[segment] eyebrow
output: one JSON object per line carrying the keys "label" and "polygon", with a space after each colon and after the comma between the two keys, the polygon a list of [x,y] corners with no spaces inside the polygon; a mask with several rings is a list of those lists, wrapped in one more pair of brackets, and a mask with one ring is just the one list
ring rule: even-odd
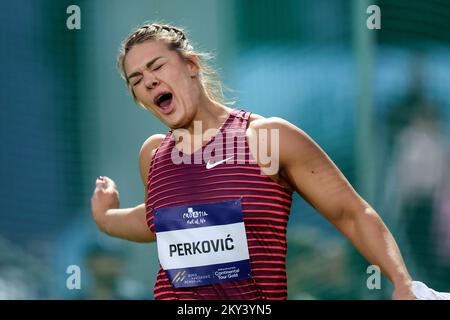
{"label": "eyebrow", "polygon": [[[158,59],[162,58],[162,55],[151,60],[145,64],[146,69],[147,68],[151,68],[151,67]],[[138,76],[142,76],[142,72],[138,71],[135,72],[134,72],[129,75],[127,75],[127,79],[128,83],[130,79],[131,78]]]}

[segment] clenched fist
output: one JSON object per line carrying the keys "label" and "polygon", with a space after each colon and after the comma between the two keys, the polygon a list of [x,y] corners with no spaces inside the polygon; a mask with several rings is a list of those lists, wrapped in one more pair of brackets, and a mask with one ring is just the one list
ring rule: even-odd
{"label": "clenched fist", "polygon": [[109,209],[116,209],[120,207],[119,194],[115,183],[111,178],[99,176],[96,181],[96,186],[91,199],[91,209],[93,217],[97,225],[100,229],[104,231],[106,227],[106,214]]}

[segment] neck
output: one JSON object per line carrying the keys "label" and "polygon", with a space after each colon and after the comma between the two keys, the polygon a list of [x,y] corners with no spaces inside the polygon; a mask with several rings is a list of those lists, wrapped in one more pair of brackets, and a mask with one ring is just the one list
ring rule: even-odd
{"label": "neck", "polygon": [[[191,135],[198,134],[199,125],[201,125],[202,133],[203,134],[210,129],[217,129],[221,126],[228,116],[231,113],[232,109],[221,104],[213,101],[207,95],[203,95],[199,103],[197,110],[192,119],[187,126],[184,127],[184,129],[188,130]],[[197,127],[197,130],[194,128]]]}
{"label": "neck", "polygon": [[173,132],[176,142],[177,149],[181,150],[187,154],[192,154],[201,148],[203,144],[217,134],[217,131],[227,119],[232,110],[232,109],[211,100],[205,95],[205,99],[201,99],[195,113],[190,120],[187,125],[180,130],[176,129]]}

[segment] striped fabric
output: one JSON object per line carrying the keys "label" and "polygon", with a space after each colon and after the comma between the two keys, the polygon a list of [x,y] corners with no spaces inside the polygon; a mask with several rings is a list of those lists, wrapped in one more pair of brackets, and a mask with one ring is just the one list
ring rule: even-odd
{"label": "striped fabric", "polygon": [[[286,231],[292,200],[292,192],[261,173],[260,168],[250,153],[245,134],[250,113],[234,109],[220,129],[219,133],[201,148],[187,157],[192,163],[175,164],[172,159],[172,152],[175,146],[170,130],[157,150],[150,164],[148,179],[148,193],[146,202],[148,227],[154,232],[153,212],[157,209],[170,206],[196,204],[241,198],[250,258],[252,278],[248,279],[198,287],[176,289],[172,287],[164,270],[160,268],[154,288],[154,297],[161,300],[196,299],[243,299],[247,300],[262,299],[287,299],[287,286],[285,262],[287,248]],[[205,148],[223,150],[223,159],[233,156],[237,161],[223,163],[210,169],[206,169],[207,157],[200,163],[194,159],[204,154]],[[233,135],[237,138],[233,145],[227,144],[221,137]],[[211,152],[211,156],[217,156],[217,152]],[[182,152],[175,150],[181,157]]]}

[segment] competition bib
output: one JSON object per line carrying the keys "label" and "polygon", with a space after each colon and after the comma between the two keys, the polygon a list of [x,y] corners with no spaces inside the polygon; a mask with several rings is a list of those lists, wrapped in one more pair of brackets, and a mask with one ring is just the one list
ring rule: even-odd
{"label": "competition bib", "polygon": [[247,241],[240,199],[229,201],[183,206],[168,207],[155,210],[154,215],[154,220],[160,264],[167,274],[174,288],[185,287],[192,287],[248,278],[251,276]]}

